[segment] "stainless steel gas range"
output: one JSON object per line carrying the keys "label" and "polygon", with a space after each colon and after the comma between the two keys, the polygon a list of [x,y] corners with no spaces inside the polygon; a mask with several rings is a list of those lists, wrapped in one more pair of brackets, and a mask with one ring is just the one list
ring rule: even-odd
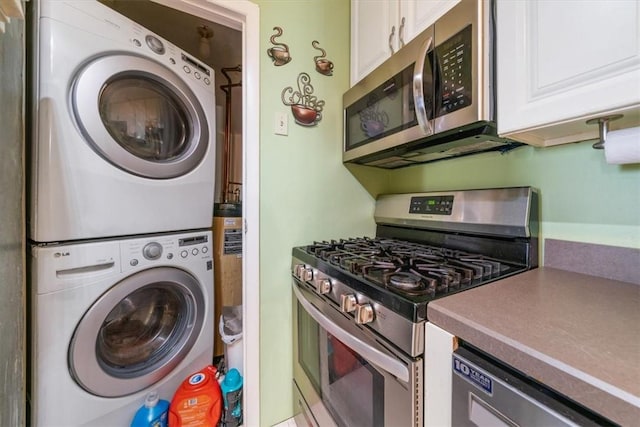
{"label": "stainless steel gas range", "polygon": [[293,249],[292,267],[294,300],[294,391],[296,398],[296,415],[303,424],[322,426],[423,426],[424,374],[424,334],[428,302],[537,267],[538,198],[536,190],[528,187],[384,195],[377,199],[375,208],[376,236],[317,242]]}

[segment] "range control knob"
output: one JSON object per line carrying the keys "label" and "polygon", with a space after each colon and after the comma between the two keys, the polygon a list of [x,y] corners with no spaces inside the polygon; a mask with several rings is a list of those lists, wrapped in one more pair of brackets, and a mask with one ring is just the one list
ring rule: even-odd
{"label": "range control knob", "polygon": [[142,252],[144,257],[149,260],[154,260],[159,259],[162,254],[162,249],[163,251],[162,245],[156,242],[151,242],[144,246]]}
{"label": "range control knob", "polygon": [[313,269],[311,268],[305,268],[302,270],[301,279],[301,280],[306,281],[311,281],[313,278]]}
{"label": "range control knob", "polygon": [[316,289],[318,293],[322,295],[330,293],[331,289],[331,281],[328,279],[317,279],[316,282]]}
{"label": "range control knob", "polygon": [[357,306],[355,316],[355,322],[358,324],[366,324],[372,322],[374,319],[374,311],[372,305],[368,304],[362,304]]}
{"label": "range control knob", "polygon": [[296,265],[294,268],[294,273],[296,277],[303,281],[309,281],[313,279],[313,269],[309,267],[307,267],[303,264],[299,264],[301,265]]}
{"label": "range control knob", "polygon": [[356,309],[357,305],[356,295],[352,294],[342,294],[341,296],[341,300],[340,307],[343,312],[348,313],[352,312]]}

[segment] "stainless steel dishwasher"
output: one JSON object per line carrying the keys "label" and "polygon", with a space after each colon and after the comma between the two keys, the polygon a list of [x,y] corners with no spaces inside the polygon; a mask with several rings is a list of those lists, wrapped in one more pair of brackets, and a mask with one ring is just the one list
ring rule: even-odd
{"label": "stainless steel dishwasher", "polygon": [[612,426],[617,425],[582,407],[507,366],[470,347],[459,347],[452,356],[452,425],[458,427],[495,427],[534,426],[546,427],[559,426]]}

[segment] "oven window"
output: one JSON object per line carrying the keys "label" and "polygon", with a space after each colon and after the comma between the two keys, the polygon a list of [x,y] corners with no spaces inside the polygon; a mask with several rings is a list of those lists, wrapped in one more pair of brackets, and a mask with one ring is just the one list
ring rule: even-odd
{"label": "oven window", "polygon": [[362,426],[384,426],[384,377],[365,360],[352,350],[327,332],[328,386],[324,391],[323,399],[338,425],[347,427]]}
{"label": "oven window", "polygon": [[298,359],[298,363],[303,369],[319,396],[321,396],[320,375],[319,325],[306,311],[298,302]]}

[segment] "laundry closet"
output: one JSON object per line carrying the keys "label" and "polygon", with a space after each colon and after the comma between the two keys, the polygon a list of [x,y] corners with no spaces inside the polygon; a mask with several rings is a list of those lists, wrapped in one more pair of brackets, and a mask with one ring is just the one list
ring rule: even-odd
{"label": "laundry closet", "polygon": [[243,373],[241,309],[242,299],[242,32],[150,1],[76,1],[44,0],[28,4],[29,42],[27,69],[33,89],[28,95],[28,198],[27,217],[30,323],[30,382],[28,394],[30,425],[127,425],[151,395],[169,402],[183,381],[195,378],[191,375],[213,363],[224,373],[232,367]]}

